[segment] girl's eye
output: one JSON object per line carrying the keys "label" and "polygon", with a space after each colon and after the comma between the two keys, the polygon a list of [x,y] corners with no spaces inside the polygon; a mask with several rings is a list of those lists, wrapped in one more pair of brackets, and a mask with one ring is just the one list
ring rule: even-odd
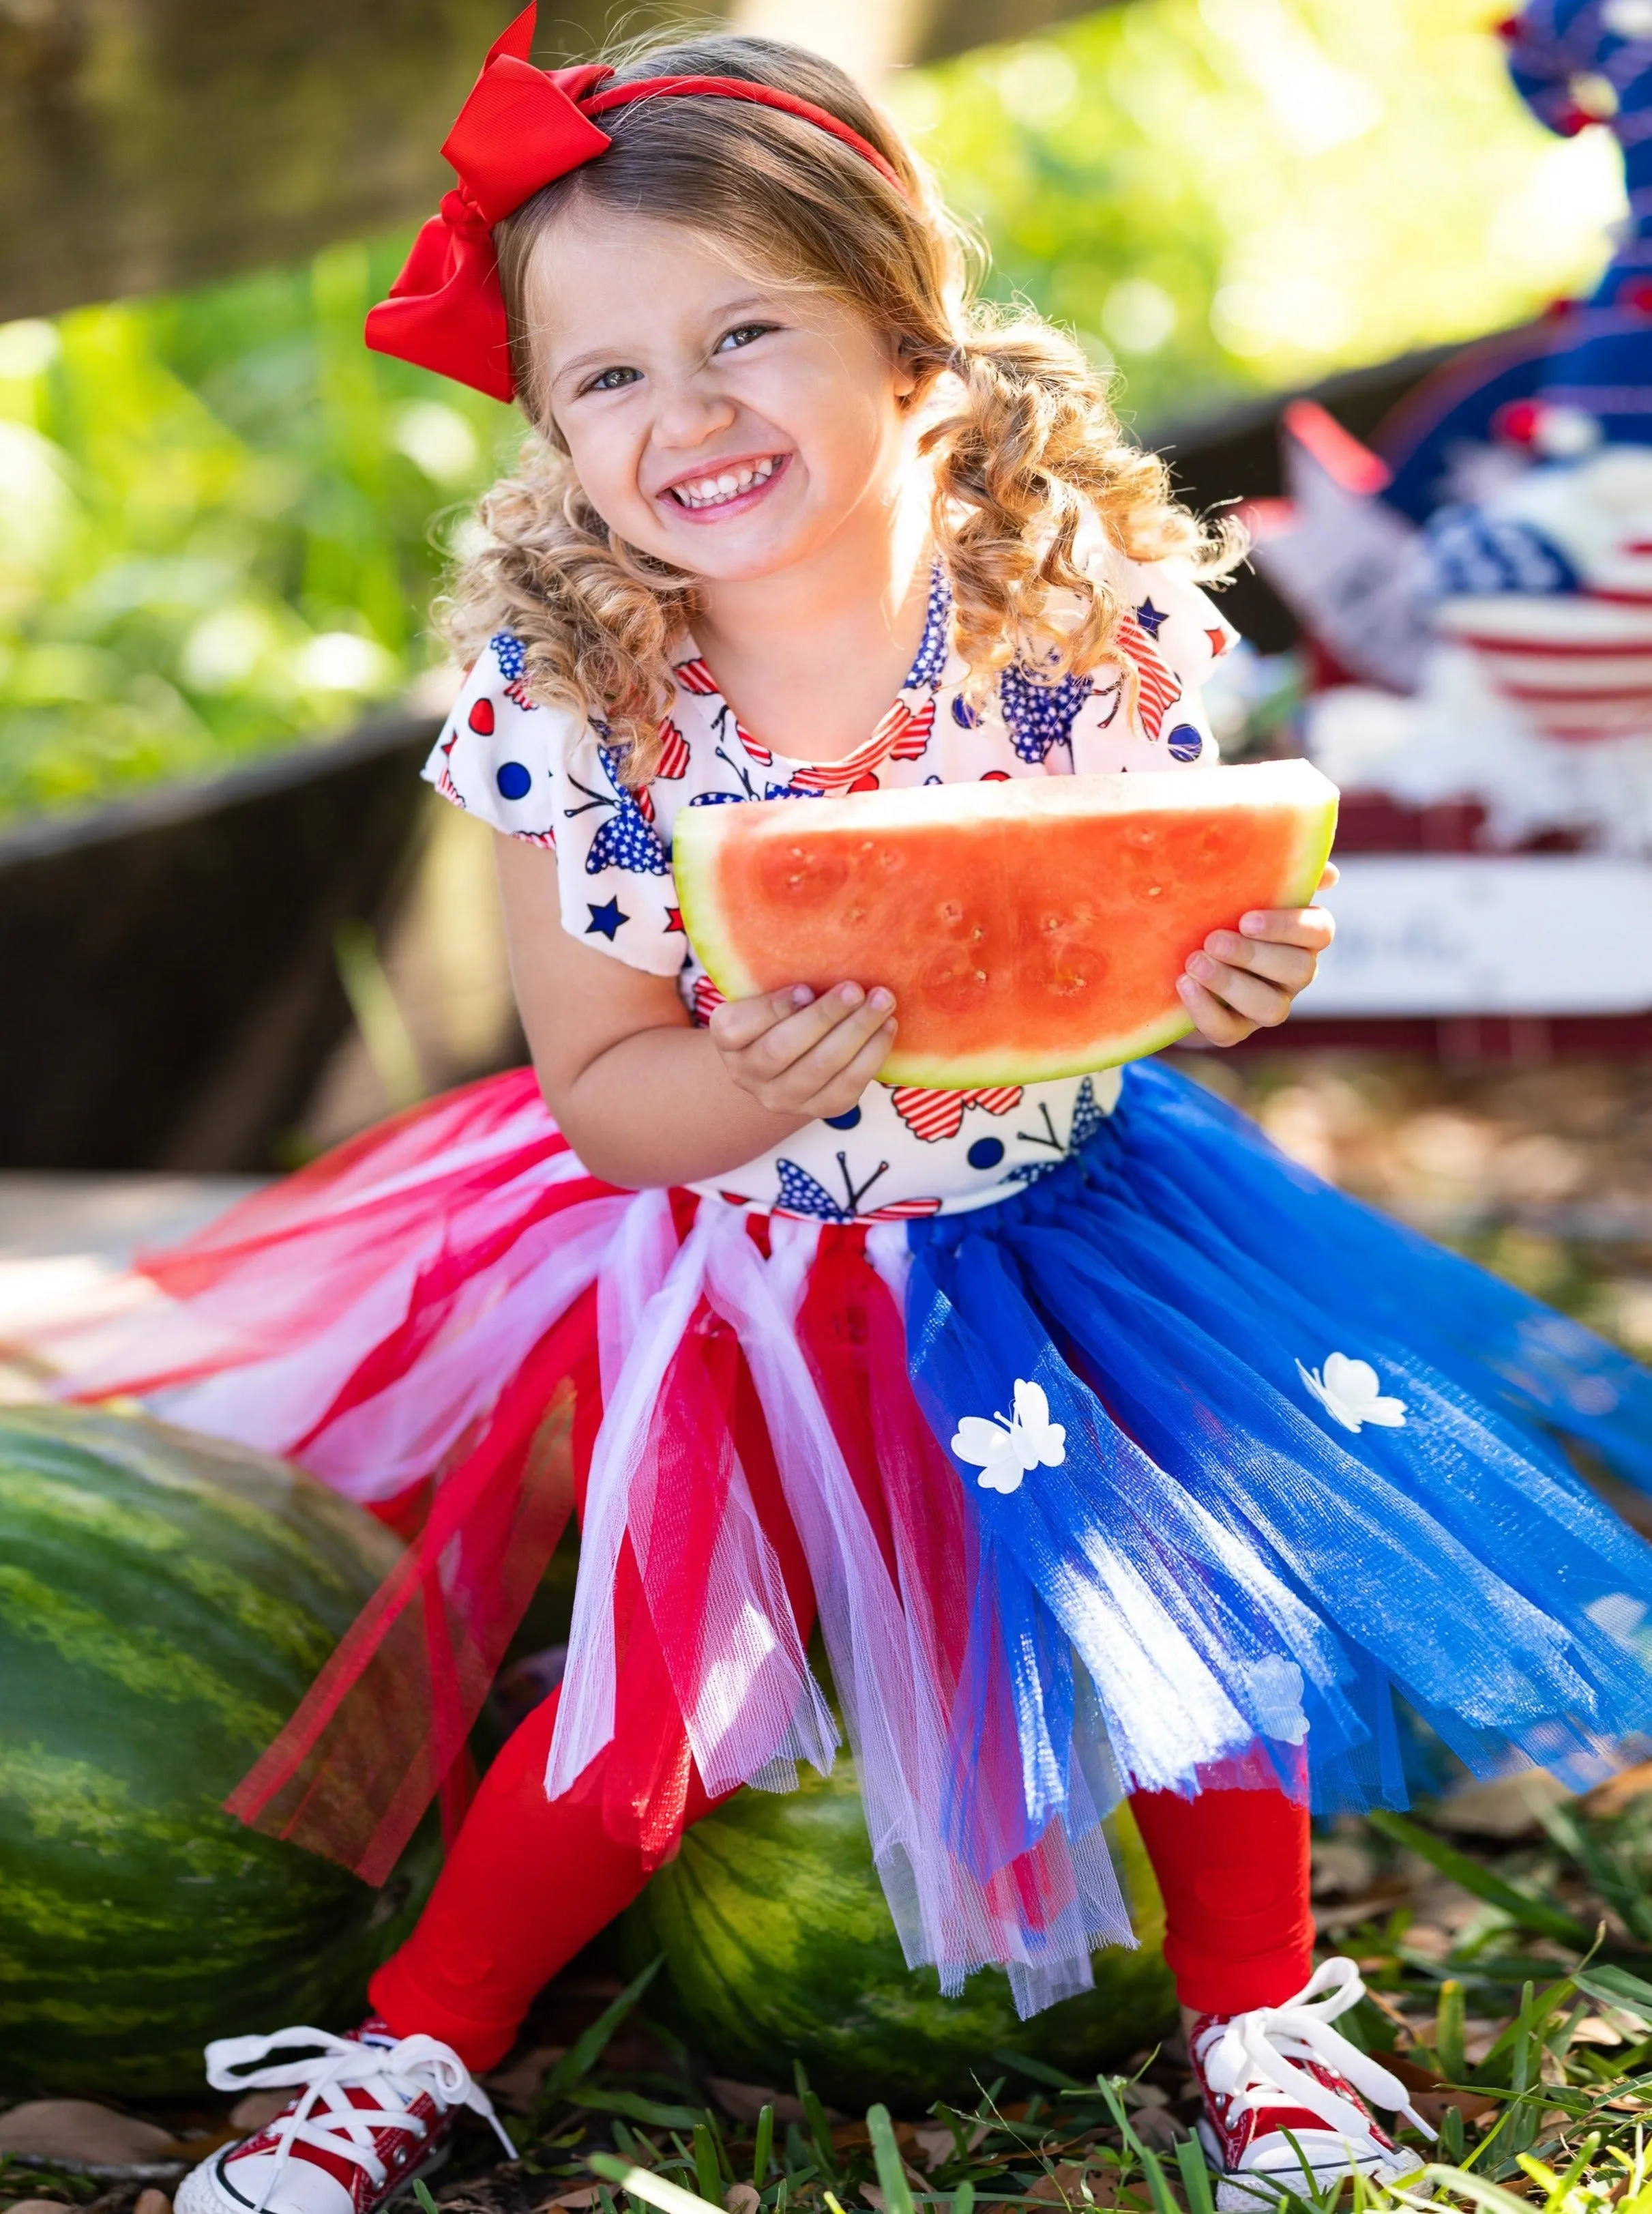
{"label": "girl's eye", "polygon": [[749,323],[739,326],[728,332],[720,341],[716,351],[719,352],[736,350],[750,344],[755,339],[769,333],[777,327],[762,323]]}
{"label": "girl's eye", "polygon": [[581,388],[584,393],[619,390],[640,378],[640,372],[632,368],[616,367],[604,370],[590,380]]}

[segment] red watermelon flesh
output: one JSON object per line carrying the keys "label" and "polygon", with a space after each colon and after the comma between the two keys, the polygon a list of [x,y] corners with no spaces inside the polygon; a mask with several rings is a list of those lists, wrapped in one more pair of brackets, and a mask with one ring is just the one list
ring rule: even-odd
{"label": "red watermelon flesh", "polygon": [[674,864],[687,932],[716,984],[731,999],[802,982],[823,991],[846,979],[893,991],[899,1030],[881,1080],[943,1089],[1031,1082],[1104,1068],[1159,1050],[1192,1028],[1175,988],[1188,957],[1214,928],[1233,927],[1249,909],[1307,904],[1317,886],[1335,832],[1337,789],[1306,761],[1205,768],[924,786],[821,800],[791,799],[687,810],[677,819]]}

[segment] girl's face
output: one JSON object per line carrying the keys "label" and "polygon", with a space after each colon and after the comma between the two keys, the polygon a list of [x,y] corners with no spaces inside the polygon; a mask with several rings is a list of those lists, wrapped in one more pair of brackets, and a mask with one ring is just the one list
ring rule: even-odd
{"label": "girl's face", "polygon": [[575,206],[540,237],[527,271],[527,306],[534,334],[540,388],[588,498],[618,535],[638,548],[711,582],[742,582],[811,560],[844,530],[885,518],[895,505],[908,443],[903,400],[914,388],[881,337],[859,315],[826,296],[771,284],[735,266],[700,234],[681,224]]}

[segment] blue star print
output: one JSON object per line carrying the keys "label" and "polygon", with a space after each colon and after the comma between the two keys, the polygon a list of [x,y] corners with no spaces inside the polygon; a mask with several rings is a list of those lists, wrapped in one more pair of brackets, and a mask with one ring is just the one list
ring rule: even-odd
{"label": "blue star print", "polygon": [[612,808],[613,813],[596,832],[586,858],[586,872],[596,874],[611,866],[635,874],[666,875],[669,864],[662,841],[642,812],[635,795],[623,786],[619,776],[619,749],[600,747],[600,755],[613,798],[594,792],[570,776],[570,781],[588,797],[583,805],[563,810],[570,817],[587,812],[592,807]]}
{"label": "blue star print", "polygon": [[1161,627],[1167,618],[1166,613],[1157,610],[1149,597],[1135,610],[1135,620],[1149,638],[1156,641]]}
{"label": "blue star print", "polygon": [[617,896],[600,904],[588,902],[591,919],[584,934],[601,934],[608,942],[613,943],[619,928],[631,919],[620,910]]}
{"label": "blue star print", "polygon": [[1075,1101],[1073,1118],[1069,1140],[1070,1151],[1076,1152],[1088,1143],[1103,1127],[1106,1117],[1096,1102],[1092,1079],[1087,1075],[1080,1085]]}
{"label": "blue star print", "polygon": [[779,1191],[777,1204],[791,1213],[836,1222],[847,1222],[852,1217],[815,1178],[790,1160],[782,1158],[777,1163]]}
{"label": "blue star print", "polygon": [[902,691],[938,688],[948,657],[951,594],[944,575],[938,563],[932,573],[927,608],[925,628],[915,660],[901,688]]}
{"label": "blue star print", "polygon": [[1017,757],[1026,761],[1041,764],[1056,744],[1070,744],[1072,729],[1078,710],[1093,688],[1088,676],[1070,676],[1053,685],[1037,682],[1021,664],[1012,664],[1003,671],[999,682],[1000,703]]}
{"label": "blue star print", "polygon": [[511,633],[502,631],[492,637],[489,642],[508,684],[521,682],[525,670],[525,650],[519,640]]}
{"label": "blue star print", "polygon": [[776,1163],[780,1193],[775,1204],[789,1212],[836,1222],[847,1222],[855,1220],[868,1193],[888,1171],[889,1162],[883,1159],[864,1181],[856,1186],[844,1153],[838,1152],[837,1160],[844,1182],[845,1201],[841,1204],[815,1178],[795,1163],[783,1158]]}

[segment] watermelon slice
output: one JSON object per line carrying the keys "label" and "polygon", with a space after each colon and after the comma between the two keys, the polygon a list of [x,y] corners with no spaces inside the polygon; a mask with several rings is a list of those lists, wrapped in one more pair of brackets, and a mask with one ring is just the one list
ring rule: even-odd
{"label": "watermelon slice", "polygon": [[1307,761],[1288,761],[1183,772],[1134,773],[923,786],[820,800],[789,799],[686,810],[676,821],[674,862],[685,925],[714,982],[730,998],[803,982],[822,991],[846,979],[893,991],[900,1028],[880,1078],[886,1083],[948,1089],[1030,1082],[1104,1068],[1161,1049],[1192,1028],[1174,987],[1187,957],[1214,927],[1232,927],[1250,908],[1308,903],[1332,843],[1337,788]]}

